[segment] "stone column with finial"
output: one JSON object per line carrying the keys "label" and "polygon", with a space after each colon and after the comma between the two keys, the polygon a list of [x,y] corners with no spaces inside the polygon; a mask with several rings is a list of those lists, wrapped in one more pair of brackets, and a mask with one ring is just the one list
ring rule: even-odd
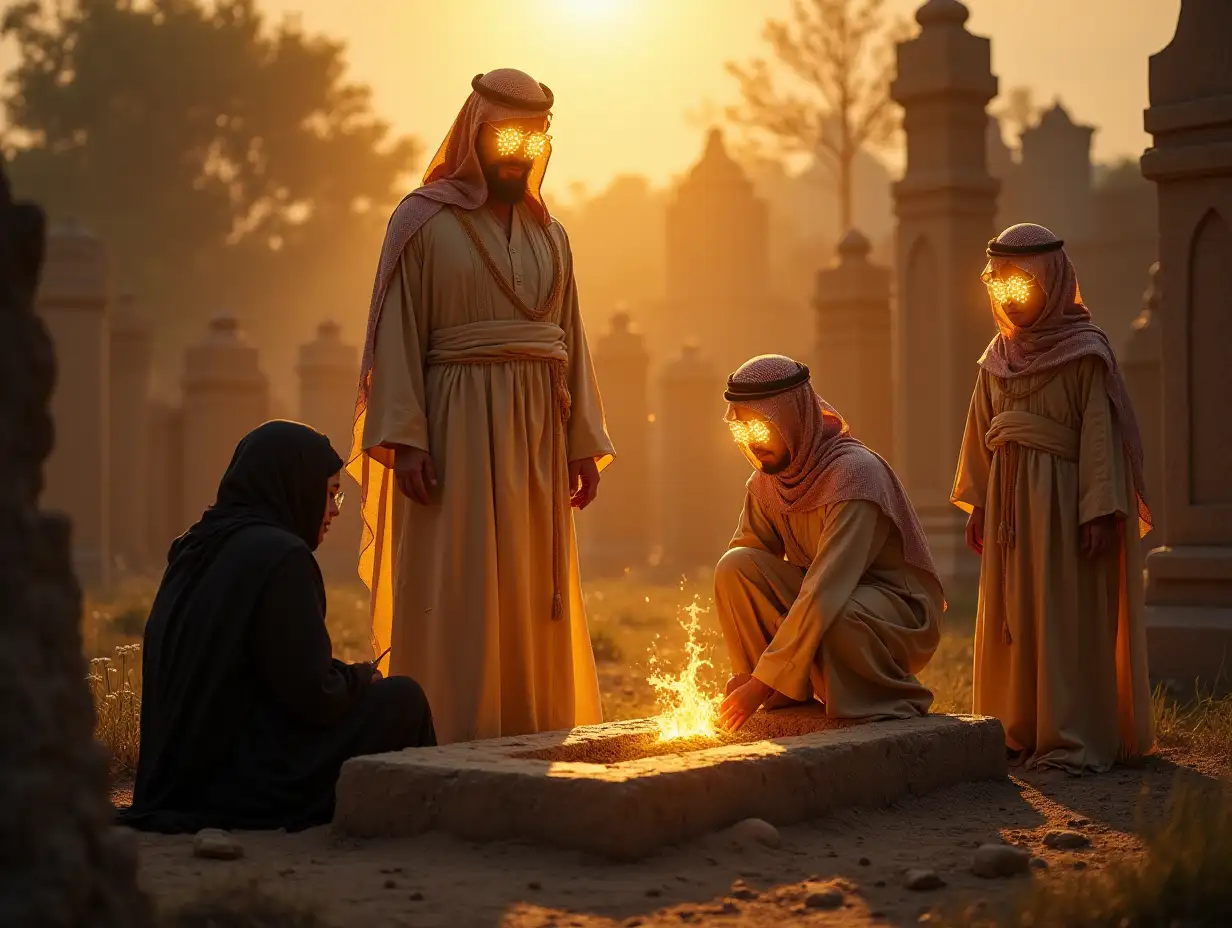
{"label": "stone column with finial", "polygon": [[1092,168],[1090,154],[1095,127],[1075,123],[1059,100],[1042,114],[1038,122],[1021,133],[1021,161],[1018,173],[1020,202],[1031,214],[1012,218],[1008,224],[1027,221],[1044,225],[1071,246],[1091,238],[1096,213],[1093,198]]}
{"label": "stone column with finial", "polygon": [[46,262],[37,297],[37,310],[49,330],[57,357],[57,379],[51,405],[56,442],[46,466],[45,507],[65,512],[73,521],[73,556],[77,574],[85,584],[108,586],[111,572],[109,402],[110,377],[109,342],[111,287],[109,262],[103,244],[78,221],[70,221],[52,228],[48,236]]}
{"label": "stone column with finial", "polygon": [[937,567],[950,586],[974,590],[978,576],[978,559],[965,549],[963,514],[948,503],[968,405],[977,374],[976,361],[995,332],[986,294],[980,280],[987,243],[993,236],[998,184],[988,173],[986,158],[987,103],[997,94],[997,81],[990,68],[990,41],[966,31],[967,9],[959,0],[929,0],[916,13],[920,34],[899,45],[892,96],[905,110],[907,161],[904,177],[894,188],[897,218],[897,298],[893,320],[895,439],[894,460],[928,536]]}
{"label": "stone column with finial", "polygon": [[813,303],[816,314],[816,345],[813,352],[812,377],[815,389],[844,415],[856,437],[887,459],[893,456],[893,404],[890,299],[891,271],[870,261],[871,243],[857,230],[851,230],[839,244],[835,262],[818,272]]}
{"label": "stone column with finial", "polygon": [[[64,362],[56,359],[46,323],[34,313],[34,297],[45,252],[45,226],[40,208],[12,201],[6,176],[0,167],[0,321],[5,335],[0,341],[0,569],[0,799],[0,923],[6,926],[142,928],[152,923],[151,909],[136,884],[136,842],[113,826],[107,757],[93,737],[94,716],[81,637],[82,596],[72,568],[69,521],[63,516],[38,511],[44,463],[52,449],[53,431],[48,405]],[[73,292],[55,281],[48,292],[62,298]]]}
{"label": "stone column with finial", "polygon": [[599,382],[603,385],[603,401],[606,426],[619,455],[619,462],[604,474],[598,499],[578,518],[579,538],[588,575],[611,575],[646,566],[653,538],[654,506],[650,494],[651,479],[649,458],[650,406],[648,394],[649,357],[642,334],[633,330],[629,313],[619,310],[611,319],[610,330],[594,344],[593,359]]}
{"label": "stone column with finial", "polygon": [[148,533],[151,451],[149,438],[151,411],[152,347],[149,321],[130,294],[121,294],[117,300],[110,327],[110,501],[111,545],[114,563],[127,572],[140,572],[149,567]]}
{"label": "stone column with finial", "polygon": [[218,484],[240,439],[249,431],[268,419],[269,389],[267,378],[260,368],[258,350],[248,342],[237,318],[228,314],[211,319],[205,339],[186,350],[183,380],[183,427],[182,431],[183,469],[181,522],[186,527],[192,524],[215,499]]}
{"label": "stone column with finial", "polygon": [[[359,370],[359,352],[356,347],[343,341],[340,325],[331,319],[319,324],[314,340],[300,347],[297,368],[299,383],[299,419],[328,436],[335,450],[345,461],[350,454],[355,416],[354,396]],[[358,487],[350,476],[343,472],[343,490],[347,498],[325,541],[317,551],[317,557],[326,579],[340,581],[357,581],[357,564],[362,527]]]}
{"label": "stone column with finial", "polygon": [[679,357],[665,366],[661,382],[661,471],[664,563],[679,573],[692,574],[713,568],[737,528],[743,499],[742,481],[733,478],[742,473],[746,481],[751,469],[732,443],[722,418],[726,407],[723,397],[725,378],[692,342],[685,344]]}
{"label": "stone column with finial", "polygon": [[1157,185],[1160,223],[1160,257],[1164,481],[1153,502],[1164,514],[1161,543],[1147,557],[1147,621],[1152,675],[1191,686],[1195,679],[1227,687],[1232,679],[1232,419],[1228,407],[1232,391],[1232,367],[1227,358],[1232,319],[1232,69],[1227,66],[1227,37],[1232,34],[1232,6],[1223,0],[1182,0],[1176,31],[1169,45],[1150,58],[1150,104],[1144,124],[1154,142],[1141,159],[1143,174]]}
{"label": "stone column with finial", "polygon": [[[1145,293],[1143,309],[1134,321],[1124,349],[1119,355],[1119,363],[1133,403],[1143,443],[1148,501],[1157,501],[1164,492],[1163,447],[1163,420],[1161,366],[1162,349],[1160,304],[1159,263],[1155,262],[1150,269],[1151,285]],[[1156,503],[1153,512],[1154,530],[1143,539],[1143,543],[1152,546],[1155,540],[1167,536],[1163,531],[1164,508]]]}

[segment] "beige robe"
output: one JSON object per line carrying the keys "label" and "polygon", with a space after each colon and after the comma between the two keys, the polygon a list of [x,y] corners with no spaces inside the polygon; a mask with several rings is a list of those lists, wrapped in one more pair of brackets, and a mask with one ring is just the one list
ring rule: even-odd
{"label": "beige robe", "polygon": [[[472,210],[468,217],[509,283],[529,307],[539,308],[552,286],[551,233],[560,249],[564,284],[558,304],[544,321],[530,321],[507,299],[455,215],[447,208],[428,221],[405,248],[380,316],[363,447],[392,465],[392,455],[383,446],[403,444],[430,452],[439,482],[429,506],[413,503],[386,478],[380,487],[376,544],[360,565],[373,590],[374,637],[379,648],[392,644],[390,672],[413,676],[427,693],[440,743],[563,729],[602,721],[598,683],[581,595],[573,518],[566,485],[567,461],[593,457],[603,468],[613,454],[578,304],[568,240],[559,223],[545,230],[524,207],[516,209],[510,237],[487,209]],[[571,412],[561,435],[553,374],[553,359],[566,360]],[[553,620],[553,513],[561,546],[563,618]]]}
{"label": "beige robe", "polygon": [[749,673],[791,700],[821,699],[830,717],[860,719],[908,718],[927,714],[934,696],[914,675],[929,662],[939,642],[939,619],[944,607],[942,591],[935,579],[905,562],[900,535],[891,520],[873,503],[854,499],[799,513],[773,514],[747,493],[740,526],[715,571],[715,602],[734,674]]}
{"label": "beige robe", "polygon": [[[1057,767],[1074,772],[1107,770],[1119,758],[1149,752],[1153,737],[1145,639],[1142,562],[1135,494],[1119,430],[1105,386],[1105,365],[1093,355],[1038,375],[1003,381],[981,370],[972,399],[953,494],[954,502],[969,513],[975,505],[986,509],[975,647],[974,712],[1000,718],[1006,731],[1007,747],[1029,766]],[[1095,562],[1081,553],[1081,524],[1114,512],[1120,521],[1121,544]]]}

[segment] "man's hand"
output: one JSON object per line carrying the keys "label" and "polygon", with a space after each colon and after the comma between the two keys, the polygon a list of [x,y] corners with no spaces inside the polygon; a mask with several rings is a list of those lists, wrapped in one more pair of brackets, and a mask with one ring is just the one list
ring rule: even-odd
{"label": "man's hand", "polygon": [[600,477],[597,465],[593,458],[588,457],[569,462],[569,490],[571,498],[571,505],[580,510],[584,509],[596,498]]}
{"label": "man's hand", "polygon": [[405,496],[422,505],[427,505],[430,501],[430,493],[436,488],[437,482],[434,465],[428,452],[407,446],[398,446],[395,450],[395,479],[400,490]]}
{"label": "man's hand", "polygon": [[1114,549],[1118,541],[1119,525],[1115,514],[1108,514],[1081,525],[1081,544],[1083,552],[1088,558],[1095,559]]}
{"label": "man's hand", "polygon": [[721,705],[719,711],[719,724],[726,732],[735,734],[775,691],[769,686],[755,677],[750,677],[747,681],[730,692]]}
{"label": "man's hand", "polygon": [[965,536],[967,546],[978,555],[982,555],[984,543],[984,521],[985,509],[978,507],[974,507],[966,523]]}

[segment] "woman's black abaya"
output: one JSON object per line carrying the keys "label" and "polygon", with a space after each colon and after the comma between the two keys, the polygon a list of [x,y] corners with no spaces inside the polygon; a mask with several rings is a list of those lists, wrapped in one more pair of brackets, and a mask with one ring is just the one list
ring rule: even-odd
{"label": "woman's black abaya", "polygon": [[328,822],[333,813],[334,787],[342,763],[350,757],[436,743],[429,708],[420,686],[408,678],[372,679],[371,664],[345,664],[332,658],[323,582],[313,554],[327,503],[329,480],[343,465],[326,437],[298,423],[275,421],[259,427],[241,441],[220,484],[216,503],[173,546],[144,634],[140,754],[132,807],[121,814],[120,823],[147,830],[173,832],[212,827],[236,829],[302,828]]}

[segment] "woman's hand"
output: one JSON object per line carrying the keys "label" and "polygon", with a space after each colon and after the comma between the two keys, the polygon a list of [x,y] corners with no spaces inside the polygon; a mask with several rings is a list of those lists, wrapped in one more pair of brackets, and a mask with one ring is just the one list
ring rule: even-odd
{"label": "woman's hand", "polygon": [[569,490],[571,498],[571,505],[580,510],[584,509],[596,498],[600,477],[597,465],[593,458],[588,457],[569,462]]}
{"label": "woman's hand", "polygon": [[1089,558],[1094,559],[1099,558],[1116,547],[1118,540],[1119,524],[1115,514],[1108,514],[1089,521],[1081,526],[1081,544],[1083,553]]}

